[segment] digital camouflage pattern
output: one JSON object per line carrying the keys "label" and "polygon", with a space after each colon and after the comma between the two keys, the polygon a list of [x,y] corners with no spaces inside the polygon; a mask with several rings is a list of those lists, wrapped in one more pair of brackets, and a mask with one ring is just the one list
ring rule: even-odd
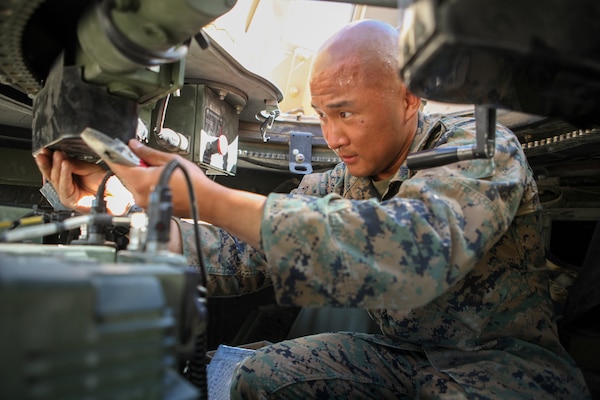
{"label": "digital camouflage pattern", "polygon": [[[559,343],[548,288],[548,278],[540,235],[539,206],[536,184],[515,134],[498,124],[495,156],[490,160],[470,160],[414,172],[403,166],[393,178],[382,199],[369,179],[349,176],[343,163],[325,173],[306,175],[297,189],[289,195],[272,194],[268,197],[261,227],[263,254],[212,228],[203,231],[203,241],[212,240],[211,252],[205,255],[211,278],[209,294],[253,290],[273,282],[278,301],[284,305],[357,307],[368,308],[384,334],[380,335],[353,333],[319,335],[280,343],[261,350],[238,368],[231,393],[248,399],[255,388],[265,388],[251,396],[302,398],[346,398],[363,387],[371,398],[475,398],[479,399],[542,398],[589,399],[582,374]],[[472,145],[475,141],[474,119],[420,115],[417,133],[410,152],[434,147]]]}

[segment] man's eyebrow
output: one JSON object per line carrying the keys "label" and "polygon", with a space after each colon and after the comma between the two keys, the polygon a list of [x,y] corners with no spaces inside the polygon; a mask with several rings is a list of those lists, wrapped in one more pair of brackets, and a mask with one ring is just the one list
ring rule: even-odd
{"label": "man's eyebrow", "polygon": [[[324,107],[327,109],[337,109],[351,106],[354,103],[348,100],[343,100],[338,102],[326,104]],[[310,105],[315,109],[319,108],[316,105],[312,104]]]}

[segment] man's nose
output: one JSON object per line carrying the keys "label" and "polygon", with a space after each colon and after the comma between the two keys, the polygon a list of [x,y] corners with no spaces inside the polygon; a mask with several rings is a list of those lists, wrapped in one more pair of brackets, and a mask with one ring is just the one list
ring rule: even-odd
{"label": "man's nose", "polygon": [[344,131],[338,124],[333,123],[329,123],[325,125],[327,126],[322,126],[323,136],[329,148],[336,150],[340,147],[348,144],[348,139]]}

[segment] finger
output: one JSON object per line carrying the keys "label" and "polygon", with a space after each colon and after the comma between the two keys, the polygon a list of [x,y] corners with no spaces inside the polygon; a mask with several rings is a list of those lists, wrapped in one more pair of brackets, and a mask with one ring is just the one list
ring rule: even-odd
{"label": "finger", "polygon": [[62,152],[58,151],[54,151],[52,155],[52,161],[50,173],[49,175],[50,181],[55,187],[56,190],[58,190],[57,184],[59,184],[61,175],[62,162],[64,159]]}
{"label": "finger", "polygon": [[132,151],[145,162],[149,165],[158,166],[166,164],[174,158],[177,157],[176,155],[152,148],[146,145],[135,139],[131,139],[128,143],[129,146]]}
{"label": "finger", "polygon": [[[111,171],[113,171],[116,175],[121,177],[125,177],[131,173],[131,171],[136,171],[129,166],[123,165],[111,162],[108,158],[105,162]],[[152,152],[156,152],[154,162],[151,164],[147,162],[144,158],[144,154],[136,154],[142,161],[143,167],[152,165],[157,166],[161,165],[160,162],[160,154],[161,152],[151,149],[150,155]],[[143,148],[147,147],[137,140],[132,138],[129,142],[129,146],[131,150],[135,153],[140,150],[137,149],[137,144],[142,148],[141,153],[144,153]]]}
{"label": "finger", "polygon": [[[142,167],[131,167],[113,163],[107,160],[106,162],[111,170],[118,176],[131,186],[135,186],[146,178],[152,181],[147,183],[154,184],[154,176],[159,174],[157,171],[162,169],[160,167],[165,165],[173,159],[179,156],[158,150],[145,145],[136,139],[131,139],[128,144],[133,153],[143,160],[146,166]],[[137,181],[132,183],[133,178]]]}
{"label": "finger", "polygon": [[51,152],[47,151],[43,151],[44,149],[34,157],[36,164],[42,175],[45,180],[49,180],[51,172],[52,164],[52,156]]}
{"label": "finger", "polygon": [[129,145],[133,152],[150,166],[162,166],[167,164],[176,158],[180,165],[188,169],[193,169],[198,167],[190,161],[184,158],[180,154],[169,153],[149,147],[135,139],[130,139]]}
{"label": "finger", "polygon": [[73,178],[72,165],[68,160],[62,160],[60,167],[60,171],[59,180],[57,181],[58,187],[57,191],[59,194],[60,198],[64,200],[67,204],[66,205],[72,208],[76,208],[76,201],[79,200],[75,198],[75,187],[73,182]]}
{"label": "finger", "polygon": [[73,159],[69,160],[72,170],[71,172],[76,175],[82,175],[80,176],[90,175],[99,172],[105,172],[101,166],[97,164],[94,164],[89,162],[78,160]]}

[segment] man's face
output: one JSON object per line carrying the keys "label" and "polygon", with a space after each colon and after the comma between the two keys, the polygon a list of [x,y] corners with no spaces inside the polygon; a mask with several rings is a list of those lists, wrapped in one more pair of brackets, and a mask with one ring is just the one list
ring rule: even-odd
{"label": "man's face", "polygon": [[358,177],[372,177],[376,180],[388,178],[396,172],[404,160],[413,134],[406,134],[405,117],[405,101],[406,91],[399,79],[390,79],[389,84],[369,81],[359,67],[346,64],[327,68],[313,75],[310,85],[313,106],[320,118],[323,136],[330,148],[334,150],[345,164],[352,175]]}

